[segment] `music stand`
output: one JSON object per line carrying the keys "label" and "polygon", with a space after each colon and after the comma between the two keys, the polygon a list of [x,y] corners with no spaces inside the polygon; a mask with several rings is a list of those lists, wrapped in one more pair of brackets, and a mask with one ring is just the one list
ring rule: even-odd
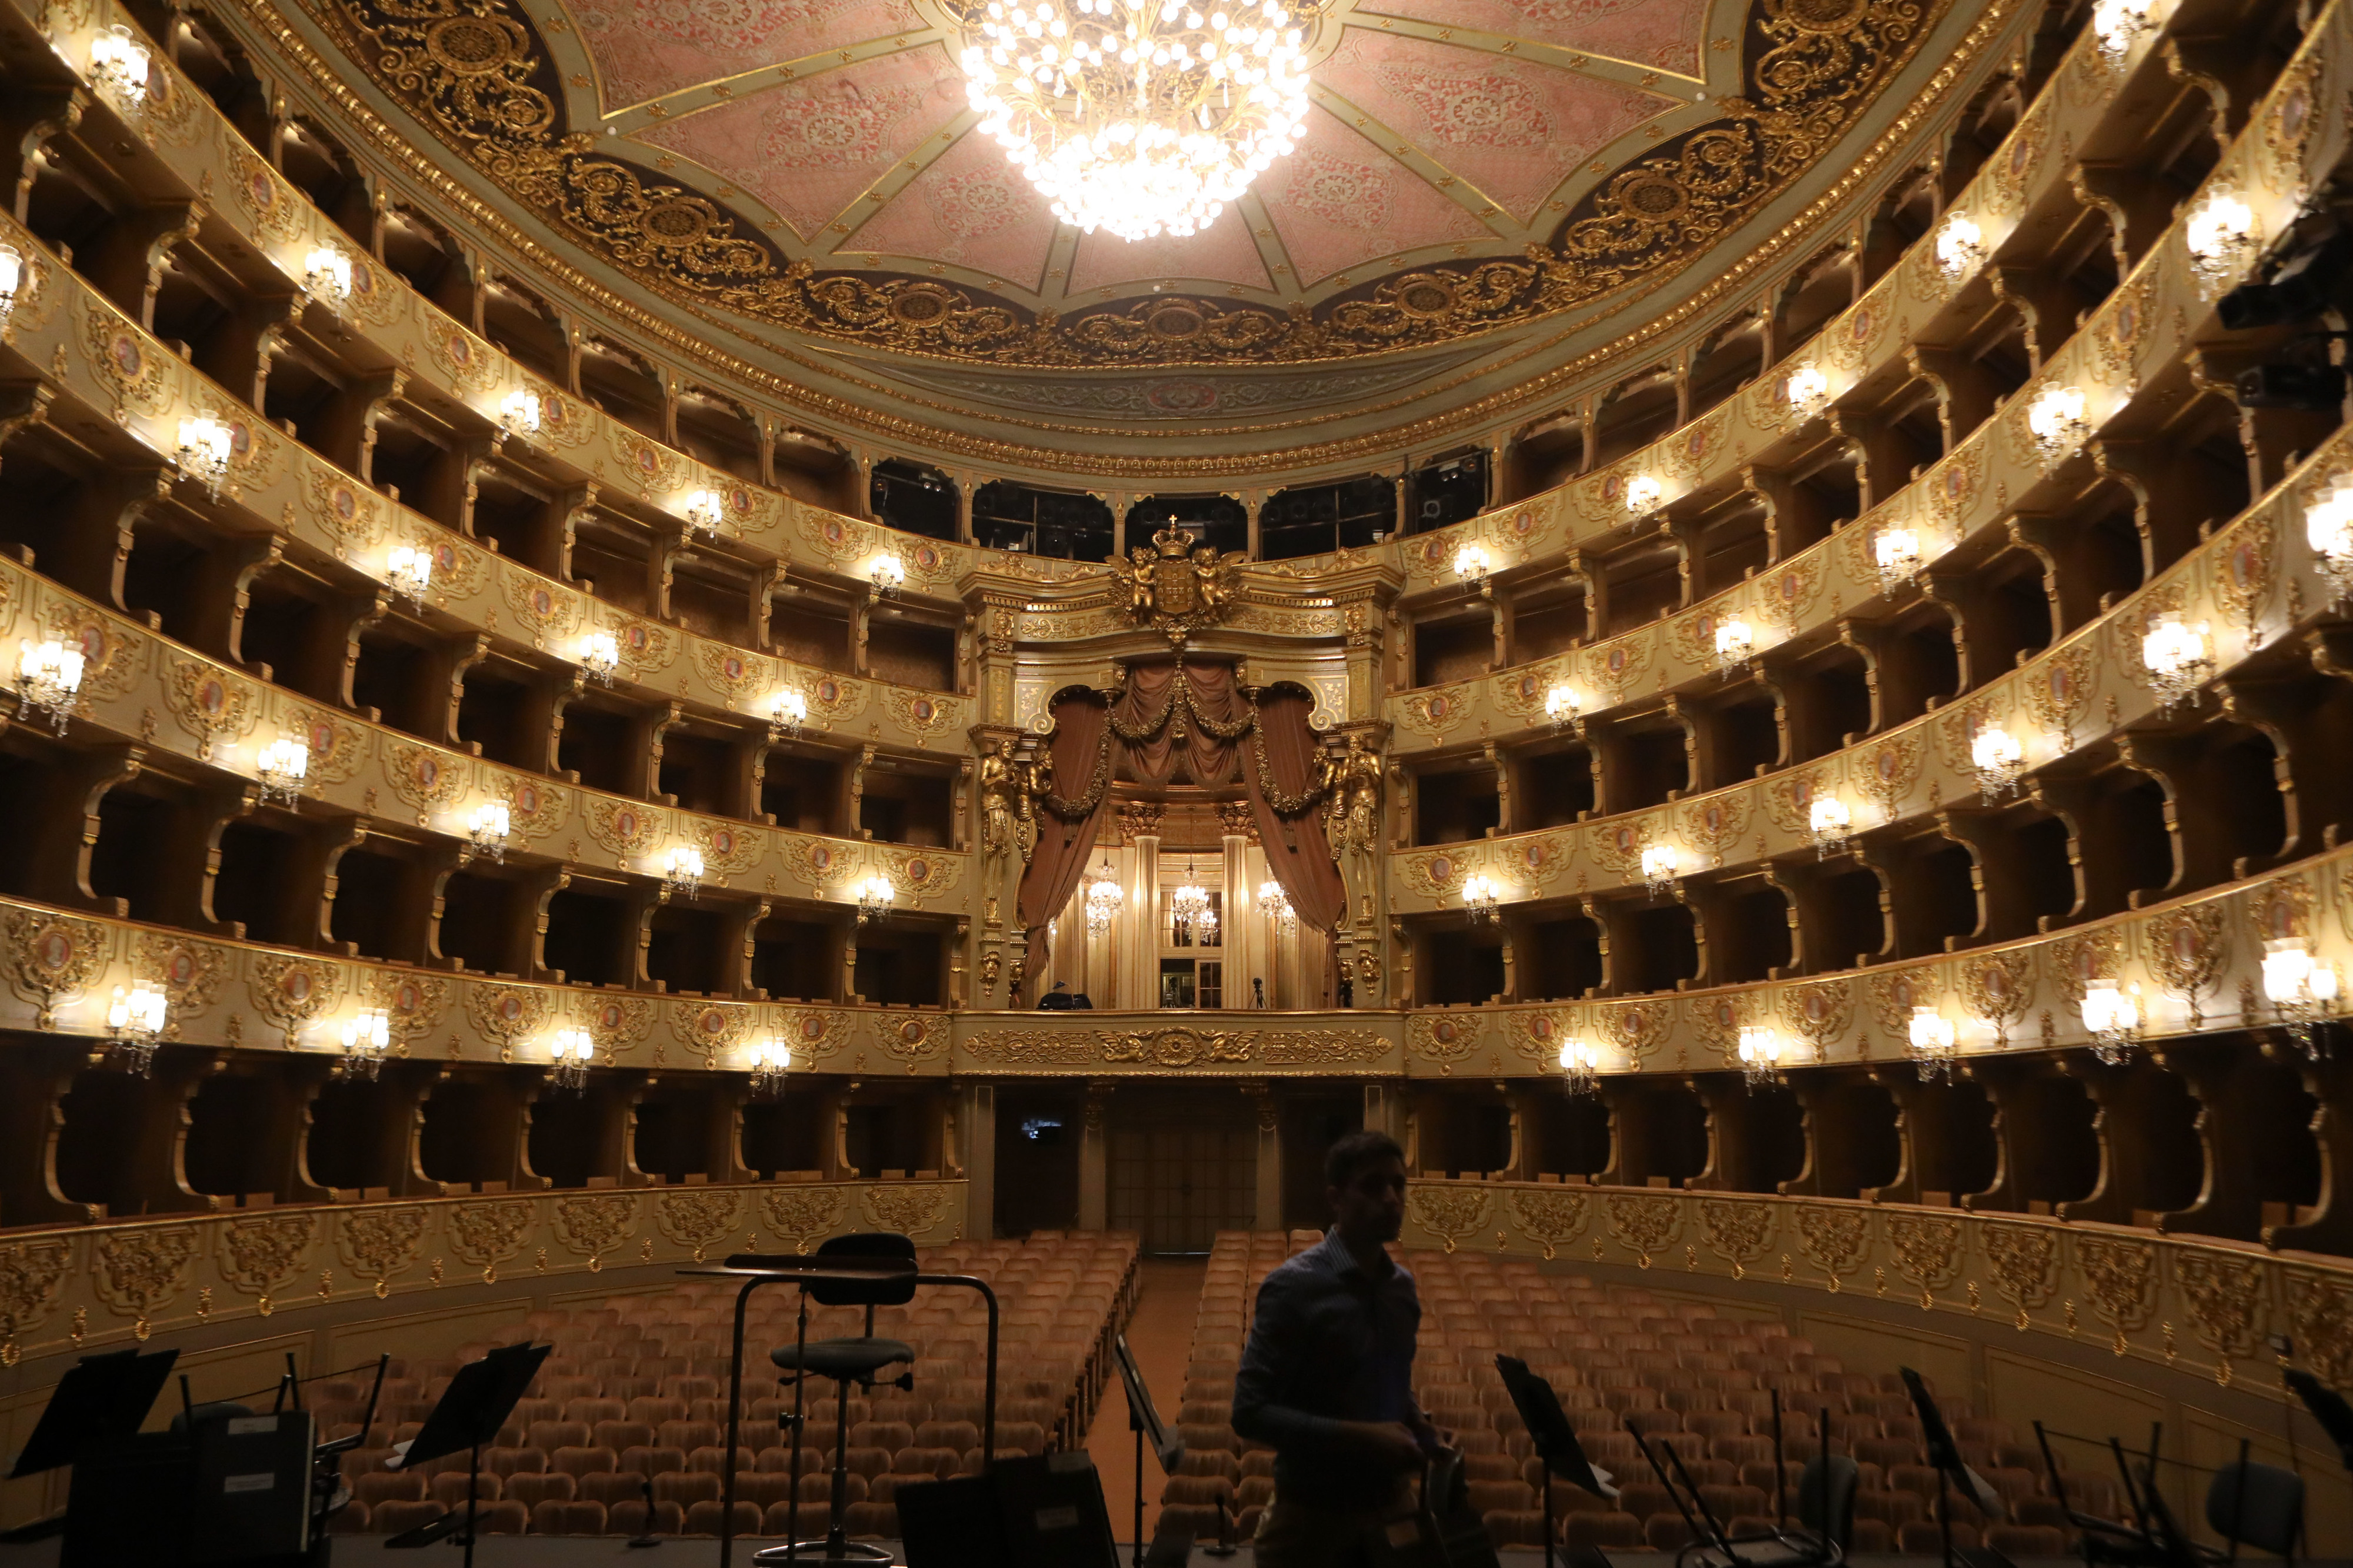
{"label": "music stand", "polygon": [[1599,1497],[1614,1500],[1619,1492],[1593,1468],[1549,1383],[1535,1374],[1523,1360],[1498,1352],[1494,1364],[1528,1434],[1544,1470],[1545,1568],[1552,1568],[1555,1561],[1555,1525],[1551,1481],[1556,1476]]}
{"label": "music stand", "polygon": [[500,1430],[554,1347],[525,1343],[495,1349],[459,1368],[417,1434],[399,1458],[398,1468],[408,1468],[466,1449],[470,1455],[466,1508],[386,1540],[387,1549],[421,1548],[462,1531],[465,1568],[471,1568],[475,1541],[480,1449],[495,1444]]}
{"label": "music stand", "polygon": [[1145,1561],[1143,1476],[1145,1448],[1148,1440],[1166,1476],[1175,1476],[1186,1450],[1181,1435],[1170,1434],[1159,1416],[1142,1373],[1122,1332],[1114,1334],[1114,1353],[1128,1406],[1130,1428],[1134,1436],[1134,1485],[1133,1560],[1135,1568],[1141,1568]]}
{"label": "music stand", "polygon": [[1910,1367],[1897,1369],[1921,1424],[1923,1447],[1929,1463],[1938,1473],[1937,1515],[1945,1568],[1954,1568],[1956,1555],[1952,1543],[1948,1489],[1955,1485],[1986,1514],[1996,1519],[2006,1518],[2008,1510],[1999,1493],[1964,1461],[1957,1442],[1920,1373]]}
{"label": "music stand", "polygon": [[2338,1451],[2340,1458],[2349,1471],[2353,1471],[2353,1408],[2342,1396],[2321,1383],[2314,1374],[2302,1369],[2289,1369],[2284,1374],[2285,1380]]}
{"label": "music stand", "polygon": [[[171,1373],[179,1352],[170,1349],[146,1353],[130,1350],[83,1356],[62,1375],[34,1430],[7,1475],[8,1479],[19,1479],[74,1463],[84,1451],[97,1445],[124,1440],[137,1435]],[[56,1534],[65,1527],[66,1516],[61,1514],[0,1533],[0,1543],[27,1542]]]}

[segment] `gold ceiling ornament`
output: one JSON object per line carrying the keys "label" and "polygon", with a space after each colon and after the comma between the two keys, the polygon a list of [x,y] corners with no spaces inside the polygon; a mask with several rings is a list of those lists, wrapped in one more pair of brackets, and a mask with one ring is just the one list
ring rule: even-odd
{"label": "gold ceiling ornament", "polygon": [[624,157],[611,142],[574,127],[543,84],[559,76],[537,27],[514,0],[304,0],[353,61],[500,185],[611,261],[672,297],[821,338],[963,362],[1064,367],[1292,363],[1440,343],[1573,310],[1636,281],[1658,282],[1688,267],[1817,162],[1909,59],[1950,0],[1757,0],[1743,92],[1717,100],[1724,117],[1673,136],[1588,193],[1564,218],[1554,243],[1525,245],[1519,258],[1476,258],[1369,281],[1323,303],[1255,304],[1168,294],[1069,310],[1030,310],[932,279],[830,269],[787,255],[749,217]]}
{"label": "gold ceiling ornament", "polygon": [[1247,560],[1247,552],[1220,552],[1210,545],[1193,546],[1192,538],[1172,521],[1153,536],[1152,547],[1135,546],[1129,560],[1107,559],[1131,621],[1160,631],[1179,649],[1192,634],[1214,626],[1225,618],[1239,594],[1240,563]]}

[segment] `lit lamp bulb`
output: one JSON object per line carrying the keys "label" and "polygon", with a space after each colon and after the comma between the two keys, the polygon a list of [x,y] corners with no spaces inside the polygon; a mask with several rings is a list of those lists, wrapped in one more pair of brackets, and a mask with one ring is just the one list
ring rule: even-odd
{"label": "lit lamp bulb", "polygon": [[1778,1032],[1767,1026],[1744,1025],[1738,1030],[1736,1052],[1746,1082],[1752,1089],[1772,1083],[1778,1077],[1783,1047]]}
{"label": "lit lamp bulb", "polygon": [[1453,571],[1459,579],[1485,587],[1490,571],[1490,558],[1483,547],[1474,543],[1466,543],[1459,548],[1453,559]]}
{"label": "lit lamp bulb", "polygon": [[12,317],[14,310],[23,293],[26,274],[24,255],[13,246],[0,243],[0,328],[5,328]]}
{"label": "lit lamp bulb", "polygon": [[751,1048],[750,1060],[751,1087],[754,1094],[769,1098],[783,1091],[792,1063],[790,1049],[775,1036],[761,1037]]}
{"label": "lit lamp bulb", "polygon": [[894,554],[879,554],[870,563],[868,574],[877,598],[890,598],[895,596],[903,585],[906,574],[903,563]]}
{"label": "lit lamp bulb", "polygon": [[2319,1058],[2319,1026],[2332,1016],[2340,989],[2339,976],[2334,965],[2317,963],[2302,939],[2290,938],[2267,941],[2262,961],[2262,982],[2265,996],[2304,1050],[2316,1060]]}
{"label": "lit lamp bulb", "polygon": [[128,116],[136,116],[147,100],[152,54],[123,24],[111,25],[93,38],[90,52],[90,72],[99,85]]}
{"label": "lit lamp bulb", "polygon": [[344,1023],[342,1032],[343,1055],[334,1067],[336,1075],[370,1081],[376,1078],[390,1045],[389,1016],[385,1009],[368,1009]]}
{"label": "lit lamp bulb", "polygon": [[1873,541],[1874,563],[1883,590],[1892,590],[1911,580],[1920,568],[1923,553],[1919,532],[1911,527],[1891,525],[1878,530]]}
{"label": "lit lamp bulb", "polygon": [[494,861],[501,863],[511,837],[512,816],[510,805],[505,801],[491,801],[477,805],[468,823],[469,840],[474,853],[488,855]]}
{"label": "lit lamp bulb", "polygon": [[807,720],[808,709],[806,696],[797,688],[785,688],[775,693],[770,701],[768,725],[769,738],[772,742],[797,733]]}
{"label": "lit lamp bulb", "polygon": [[387,552],[386,581],[396,595],[407,601],[413,608],[420,608],[430,585],[434,555],[429,548],[396,544]]}
{"label": "lit lamp bulb", "polygon": [[179,425],[176,453],[177,467],[184,476],[205,487],[210,498],[216,500],[234,456],[234,433],[231,427],[208,412],[182,420]]}
{"label": "lit lamp bulb", "polygon": [[1750,658],[1755,649],[1755,631],[1745,620],[1732,618],[1717,622],[1715,631],[1714,644],[1717,666],[1728,674]]}
{"label": "lit lamp bulb", "polygon": [[895,899],[895,886],[888,878],[876,874],[856,884],[857,923],[863,924],[871,921],[881,921],[889,915]]}
{"label": "lit lamp bulb", "polygon": [[2028,428],[2045,460],[2060,458],[2079,447],[2090,434],[2084,393],[2073,386],[2057,386],[2045,389],[2028,408]]}
{"label": "lit lamp bulb", "polygon": [[2326,576],[2339,599],[2353,590],[2353,479],[2339,476],[2319,500],[2306,509],[2306,538],[2322,574]]}
{"label": "lit lamp bulb", "polygon": [[601,684],[610,684],[619,662],[618,643],[613,633],[598,631],[590,633],[583,640],[579,660],[590,677]]}
{"label": "lit lamp bulb", "polygon": [[2168,612],[2159,616],[2142,638],[2142,656],[2148,681],[2164,712],[2193,698],[2215,668],[2207,622],[2185,623],[2178,614]]}
{"label": "lit lamp bulb", "polygon": [[1573,1037],[1562,1045],[1557,1056],[1557,1062],[1567,1092],[1576,1095],[1594,1092],[1598,1088],[1599,1070],[1599,1053],[1590,1043],[1579,1037]]}
{"label": "lit lamp bulb", "polygon": [[1818,850],[1818,858],[1824,858],[1843,849],[1851,835],[1852,812],[1845,803],[1833,796],[1819,795],[1812,800],[1809,811],[1810,832]]}
{"label": "lit lamp bulb", "polygon": [[705,871],[705,862],[700,849],[691,845],[680,845],[670,847],[664,861],[664,889],[672,896],[697,897]]}
{"label": "lit lamp bulb", "polygon": [[554,1087],[560,1090],[576,1093],[585,1090],[589,1068],[593,1060],[595,1049],[593,1037],[588,1031],[575,1026],[557,1030],[550,1047],[551,1070],[549,1076]]}
{"label": "lit lamp bulb", "polygon": [[2102,1063],[2113,1066],[2124,1061],[2140,1035],[2139,985],[2121,988],[2112,980],[2094,980],[2088,984],[2080,1007],[2084,1028],[2092,1037],[2094,1053]]}
{"label": "lit lamp bulb", "polygon": [[2092,10],[2091,26],[2098,38],[2105,61],[2112,68],[2120,62],[2140,35],[2152,26],[2148,13],[2151,0],[2098,0]]}
{"label": "lit lamp bulb", "polygon": [[56,733],[62,734],[71,715],[77,710],[86,660],[80,645],[50,639],[37,644],[28,639],[20,640],[20,660],[15,685],[20,714],[29,708],[47,714]]}
{"label": "lit lamp bulb", "polygon": [[151,1069],[154,1053],[167,1026],[169,1002],[165,993],[142,981],[129,989],[114,987],[105,1020],[117,1065],[134,1076],[145,1078]]}
{"label": "lit lamp bulb", "polygon": [[1493,922],[1499,919],[1500,892],[1493,880],[1482,875],[1474,875],[1465,879],[1461,892],[1462,904],[1468,920],[1474,924]]}
{"label": "lit lamp bulb", "polygon": [[297,737],[281,736],[261,748],[257,756],[257,773],[261,786],[259,798],[263,805],[279,801],[292,810],[296,805],[309,768],[310,748],[306,741]]}
{"label": "lit lamp bulb", "polygon": [[1644,517],[1658,510],[1663,500],[1663,484],[1654,476],[1644,473],[1629,477],[1625,486],[1624,503],[1629,514],[1635,517]]}
{"label": "lit lamp bulb", "polygon": [[1673,886],[1678,872],[1679,858],[1677,850],[1671,845],[1654,843],[1644,847],[1640,862],[1647,890],[1653,896],[1664,896]]}
{"label": "lit lamp bulb", "polygon": [[1932,1007],[1915,1006],[1909,1022],[1908,1039],[1910,1053],[1924,1082],[1952,1075],[1957,1059],[1957,1026]]}
{"label": "lit lamp bulb", "polygon": [[706,489],[695,490],[687,497],[683,506],[683,512],[690,535],[701,532],[717,532],[723,513],[722,500],[716,492]]}
{"label": "lit lamp bulb", "polygon": [[2235,192],[2224,187],[2214,192],[2189,214],[2183,224],[2184,238],[2203,298],[2213,298],[2241,274],[2258,250],[2259,234],[2254,212]]}
{"label": "lit lamp bulb", "polygon": [[501,404],[500,420],[502,430],[507,436],[528,438],[539,433],[542,422],[542,404],[536,394],[527,389],[519,389],[507,394]]}
{"label": "lit lamp bulb", "polygon": [[311,296],[338,309],[350,300],[353,282],[353,260],[349,254],[334,245],[322,245],[312,249],[306,258],[303,278],[304,287]]}
{"label": "lit lamp bulb", "polygon": [[1958,213],[1949,216],[1938,231],[1935,244],[1935,255],[1940,270],[1948,278],[1957,278],[1974,269],[1986,259],[1988,253],[1980,226],[1967,216]]}
{"label": "lit lamp bulb", "polygon": [[1989,726],[1978,731],[1971,742],[1971,761],[1981,789],[1989,800],[2000,799],[2014,789],[2022,774],[2022,743],[2004,729]]}
{"label": "lit lamp bulb", "polygon": [[1805,365],[1791,373],[1786,382],[1786,394],[1792,412],[1801,423],[1825,411],[1830,404],[1830,384],[1826,374],[1814,365]]}
{"label": "lit lamp bulb", "polygon": [[1580,696],[1575,689],[1566,684],[1551,688],[1546,696],[1546,711],[1556,733],[1565,730],[1581,733],[1583,727]]}

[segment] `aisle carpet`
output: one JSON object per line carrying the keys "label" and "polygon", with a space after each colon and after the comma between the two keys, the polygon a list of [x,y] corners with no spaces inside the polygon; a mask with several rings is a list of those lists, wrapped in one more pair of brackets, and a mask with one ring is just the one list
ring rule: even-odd
{"label": "aisle carpet", "polygon": [[[1176,1417],[1207,1265],[1206,1258],[1145,1258],[1140,1260],[1141,1293],[1126,1335],[1163,1421],[1173,1424]],[[1114,1375],[1113,1389],[1103,1397],[1086,1445],[1102,1478],[1114,1534],[1124,1542],[1133,1534],[1134,1459],[1126,1398]],[[1145,1539],[1149,1540],[1158,1514],[1162,1476],[1148,1451],[1145,1459]]]}

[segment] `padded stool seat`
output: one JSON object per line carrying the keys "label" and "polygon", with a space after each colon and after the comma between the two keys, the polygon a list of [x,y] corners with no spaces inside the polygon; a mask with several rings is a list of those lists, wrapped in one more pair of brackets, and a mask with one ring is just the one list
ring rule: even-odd
{"label": "padded stool seat", "polygon": [[913,1363],[916,1356],[913,1347],[901,1341],[873,1337],[845,1337],[812,1342],[804,1346],[782,1345],[770,1352],[773,1363],[785,1372],[800,1371],[840,1382],[867,1377],[878,1369],[896,1362]]}

